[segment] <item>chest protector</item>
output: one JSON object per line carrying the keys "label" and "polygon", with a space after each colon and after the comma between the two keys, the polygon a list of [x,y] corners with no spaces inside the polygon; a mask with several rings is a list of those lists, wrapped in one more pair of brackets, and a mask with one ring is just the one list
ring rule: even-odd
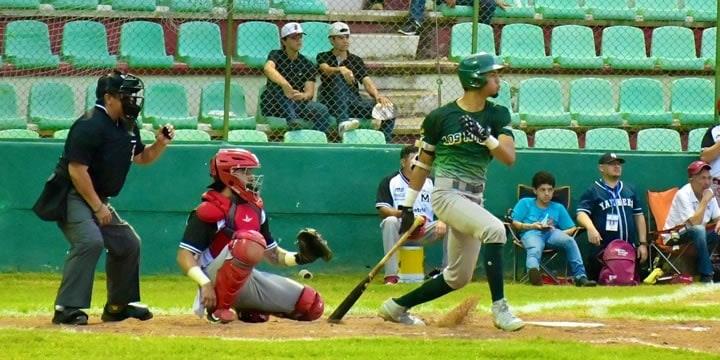
{"label": "chest protector", "polygon": [[213,258],[217,256],[230,241],[234,232],[240,230],[253,230],[259,232],[262,221],[262,210],[253,204],[246,202],[233,195],[233,198],[228,198],[216,191],[210,190],[202,195],[202,202],[197,208],[196,212],[199,219],[204,222],[217,224],[218,230],[213,238],[209,247],[209,251]]}

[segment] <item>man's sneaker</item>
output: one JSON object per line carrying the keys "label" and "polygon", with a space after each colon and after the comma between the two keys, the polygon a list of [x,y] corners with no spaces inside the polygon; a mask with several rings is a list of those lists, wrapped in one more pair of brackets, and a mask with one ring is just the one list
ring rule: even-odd
{"label": "man's sneaker", "polygon": [[531,268],[528,272],[529,280],[531,284],[535,286],[539,286],[543,285],[542,275],[539,269],[535,268]]}
{"label": "man's sneaker", "polygon": [[78,325],[87,325],[88,321],[88,315],[80,309],[74,308],[66,308],[62,310],[55,310],[54,315],[52,319],[52,324]]}
{"label": "man's sneaker", "polygon": [[709,284],[713,284],[713,275],[701,275],[700,278],[700,282],[702,283]]}
{"label": "man's sneaker", "polygon": [[420,24],[416,21],[408,19],[404,25],[398,30],[399,33],[410,36],[416,35],[420,27]]}
{"label": "man's sneaker", "polygon": [[348,131],[353,130],[359,128],[360,124],[359,120],[355,119],[352,120],[344,121],[339,124],[338,127],[338,132],[341,137],[346,131]]}
{"label": "man's sneaker", "polygon": [[209,310],[206,317],[208,321],[213,324],[224,324],[229,323],[235,320],[238,316],[232,310],[228,309],[216,309],[211,312]]}
{"label": "man's sneaker", "polygon": [[493,322],[496,328],[501,329],[505,331],[515,331],[520,329],[524,326],[524,322],[520,319],[513,315],[510,311],[507,304],[507,300],[503,298],[503,299],[494,302],[492,306]]}
{"label": "man's sneaker", "polygon": [[594,287],[598,284],[594,281],[589,279],[585,276],[583,276],[576,279],[575,280],[575,286],[580,287]]}
{"label": "man's sneaker", "polygon": [[399,280],[399,276],[395,275],[384,276],[384,284],[387,285],[393,285],[398,284]]}
{"label": "man's sneaker", "polygon": [[380,306],[379,312],[379,316],[384,319],[384,320],[407,325],[413,325],[424,326],[425,324],[422,320],[408,313],[406,308],[397,304],[393,299],[389,299]]}
{"label": "man's sneaker", "polygon": [[122,321],[129,318],[134,318],[143,321],[150,320],[153,316],[152,312],[144,305],[137,303],[132,304],[122,305],[112,305],[106,304],[101,317],[102,322],[113,322]]}

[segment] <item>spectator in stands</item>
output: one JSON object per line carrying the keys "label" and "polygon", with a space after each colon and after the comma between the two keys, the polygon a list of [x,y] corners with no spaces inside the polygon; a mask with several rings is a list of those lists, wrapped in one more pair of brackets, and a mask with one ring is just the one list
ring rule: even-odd
{"label": "spectator in stands", "polygon": [[[357,119],[350,120],[350,118],[371,118],[373,107],[377,104],[388,107],[394,106],[387,97],[381,95],[374,83],[368,75],[362,58],[349,52],[350,36],[350,30],[347,24],[340,22],[336,22],[331,25],[329,39],[333,47],[331,51],[319,53],[316,57],[322,77],[322,81],[319,89],[318,100],[328,108],[331,115],[335,117],[339,124],[338,131],[341,135],[345,131],[357,128],[360,124]],[[388,119],[378,124],[385,135],[387,141],[391,142],[392,132],[394,127],[395,119]],[[360,97],[359,86],[360,82],[372,99]]]}
{"label": "spectator in stands", "polygon": [[304,32],[300,24],[295,22],[291,22],[284,25],[281,29],[281,37],[282,49],[271,51],[263,68],[264,74],[268,77],[266,88],[261,97],[261,107],[263,115],[286,118],[290,129],[303,127],[302,119],[312,122],[312,127],[317,130],[328,131],[330,118],[327,107],[313,100],[315,93],[315,79],[317,72],[315,65],[301,53]]}
{"label": "spectator in stands", "polygon": [[[712,283],[714,272],[710,258],[719,237],[720,227],[720,209],[711,188],[712,177],[711,172],[711,166],[702,160],[698,160],[691,163],[687,169],[689,182],[679,189],[674,198],[663,229],[670,229],[683,224],[683,229],[679,230],[680,236],[680,241],[688,241],[693,243],[697,252],[697,269],[700,274],[700,281],[704,283]],[[707,231],[706,225],[712,222],[717,222]]]}
{"label": "spectator in stands", "polygon": [[[398,31],[403,34],[408,35],[416,35],[424,19],[425,0],[411,0],[409,10],[410,12],[409,17],[403,26]],[[496,8],[498,6],[504,9],[508,8],[509,6],[504,0],[479,0],[479,22],[486,24],[490,24]],[[440,5],[444,3],[449,7],[453,8],[457,5],[466,6],[473,6],[473,0],[435,0],[436,4]]]}
{"label": "spectator in stands", "polygon": [[512,211],[512,226],[520,232],[521,239],[526,251],[526,266],[531,284],[538,286],[542,285],[542,279],[540,269],[540,263],[543,251],[546,246],[552,248],[564,250],[576,286],[587,287],[596,286],[596,281],[588,280],[579,248],[573,236],[577,229],[564,205],[552,201],[555,188],[555,178],[550,172],[540,171],[535,174],[532,179],[532,185],[536,196],[520,199]]}
{"label": "spectator in stands", "polygon": [[701,143],[701,149],[700,158],[711,166],[710,174],[712,177],[712,183],[711,188],[714,192],[717,201],[720,202],[720,125],[716,125],[707,129]]}
{"label": "spectator in stands", "polygon": [[606,153],[599,158],[599,171],[602,179],[597,180],[583,193],[577,208],[577,221],[579,225],[587,229],[588,239],[590,243],[590,255],[585,263],[589,279],[597,280],[601,266],[597,256],[612,240],[621,239],[629,242],[637,247],[637,255],[641,263],[646,261],[648,253],[646,233],[647,233],[645,217],[636,193],[632,186],[621,181],[622,169],[625,160],[613,153]]}
{"label": "spectator in stands", "polygon": [[[411,171],[412,161],[419,151],[414,145],[407,145],[400,151],[400,170],[382,179],[377,189],[376,208],[382,220],[380,226],[382,230],[384,250],[386,254],[399,239],[399,235],[401,213],[398,207],[404,198],[409,186],[409,178]],[[421,244],[425,244],[439,239],[443,239],[443,267],[447,265],[446,237],[447,229],[446,224],[439,220],[427,221],[419,233],[419,239],[414,240]],[[431,193],[433,189],[433,181],[426,179],[419,196],[415,202],[413,210],[416,216],[421,215],[430,220],[435,219],[431,204]],[[385,265],[385,284],[395,284],[399,282],[398,271],[398,257],[396,253]]]}

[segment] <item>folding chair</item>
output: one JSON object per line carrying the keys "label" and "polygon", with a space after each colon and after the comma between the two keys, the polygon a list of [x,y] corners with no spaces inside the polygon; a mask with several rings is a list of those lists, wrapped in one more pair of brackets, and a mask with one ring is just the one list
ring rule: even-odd
{"label": "folding chair", "polygon": [[[512,225],[512,208],[507,211],[504,224],[513,240],[514,259],[513,257],[513,280],[517,283],[519,264],[518,257],[523,255],[525,248],[516,230]],[[556,249],[545,248],[543,251],[543,259],[540,263],[540,271],[550,278],[556,285],[561,283],[559,278],[555,276],[548,266],[559,255]],[[555,188],[552,201],[562,204],[568,209],[570,204],[571,192],[569,185]],[[535,197],[533,186],[519,184],[517,190],[517,200],[529,197]],[[519,282],[524,282],[528,280],[529,276],[527,270]],[[582,228],[577,227],[575,233],[571,235],[575,237]],[[563,276],[567,277],[567,267],[565,264]]]}
{"label": "folding chair", "polygon": [[[663,229],[667,218],[675,195],[679,189],[676,186],[667,190],[661,191],[647,191],[647,203],[652,216],[649,234],[649,252],[648,271],[652,271],[654,267],[661,267],[666,274],[671,270],[677,275],[686,274],[692,274],[696,272],[694,259],[696,256],[695,247],[690,243],[681,243],[674,238],[675,229]],[[671,239],[666,241],[664,235],[671,234]],[[681,257],[686,261],[679,261]],[[653,260],[656,256],[658,260]],[[659,261],[663,261],[662,265]]]}

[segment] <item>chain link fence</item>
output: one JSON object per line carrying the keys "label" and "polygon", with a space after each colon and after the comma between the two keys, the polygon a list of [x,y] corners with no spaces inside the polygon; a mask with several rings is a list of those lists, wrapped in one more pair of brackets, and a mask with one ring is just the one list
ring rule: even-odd
{"label": "chain link fence", "polygon": [[[576,149],[666,151],[698,151],[706,128],[715,124],[715,85],[717,0],[709,0],[303,0],[121,0],[0,0],[2,45],[0,92],[0,137],[64,138],[73,121],[94,104],[97,78],[115,68],[134,73],[145,81],[145,104],[139,120],[145,141],[152,141],[159,126],[170,122],[178,129],[176,140],[196,142],[226,140],[233,143],[268,142],[385,144],[410,143],[419,137],[423,117],[430,111],[463,95],[455,70],[457,61],[473,52],[486,51],[506,64],[500,94],[492,100],[510,108],[518,147],[550,149]],[[264,69],[269,55],[275,70]],[[345,31],[332,23],[339,21],[349,25]]]}

